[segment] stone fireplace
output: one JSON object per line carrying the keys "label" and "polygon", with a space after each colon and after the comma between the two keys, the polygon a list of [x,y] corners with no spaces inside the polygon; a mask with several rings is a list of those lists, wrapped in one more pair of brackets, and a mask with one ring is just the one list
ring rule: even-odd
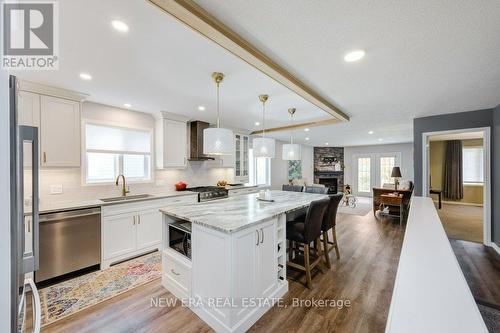
{"label": "stone fireplace", "polygon": [[314,183],[324,185],[329,189],[328,193],[332,194],[343,191],[344,181],[344,147],[314,147]]}

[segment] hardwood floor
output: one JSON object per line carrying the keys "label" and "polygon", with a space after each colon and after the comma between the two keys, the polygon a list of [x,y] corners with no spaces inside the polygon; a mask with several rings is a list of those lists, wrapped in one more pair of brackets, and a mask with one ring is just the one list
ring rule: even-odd
{"label": "hardwood floor", "polygon": [[466,241],[456,240],[450,240],[453,249],[469,286],[474,297],[478,303],[500,309],[500,255],[493,249],[480,244]]}
{"label": "hardwood floor", "polygon": [[443,203],[441,210],[437,210],[445,231],[450,239],[457,239],[480,243],[483,243],[483,207],[464,205]]}
{"label": "hardwood floor", "polygon": [[[333,331],[346,332],[384,332],[404,233],[404,227],[395,222],[375,220],[370,211],[366,216],[340,215],[337,225],[337,234],[341,258],[337,261],[334,250],[329,254],[332,266],[329,270],[323,265],[324,274],[315,269],[313,276],[313,290],[308,290],[303,284],[305,277],[301,275],[301,282],[290,281],[289,291],[284,299],[285,308],[272,307],[249,331],[253,332],[311,332],[318,331],[329,332]],[[107,332],[208,332],[212,330],[191,311],[178,305],[174,307],[151,307],[151,299],[162,297],[170,298],[174,297],[161,286],[159,279],[150,283],[42,328],[42,332],[74,332]],[[310,306],[292,307],[294,298],[302,300],[350,300],[350,307],[339,308]]]}

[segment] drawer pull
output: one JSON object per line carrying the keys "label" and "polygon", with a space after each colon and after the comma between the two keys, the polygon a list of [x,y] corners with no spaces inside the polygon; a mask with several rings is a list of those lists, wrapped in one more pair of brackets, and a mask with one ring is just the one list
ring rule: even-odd
{"label": "drawer pull", "polygon": [[181,274],[176,272],[175,273],[174,269],[170,269],[170,270],[174,275],[178,276]]}

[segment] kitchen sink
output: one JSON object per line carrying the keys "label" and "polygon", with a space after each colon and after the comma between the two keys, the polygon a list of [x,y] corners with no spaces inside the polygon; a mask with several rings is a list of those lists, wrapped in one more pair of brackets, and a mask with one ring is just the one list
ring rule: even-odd
{"label": "kitchen sink", "polygon": [[101,201],[106,202],[110,202],[125,201],[132,200],[143,199],[153,197],[153,195],[149,194],[142,194],[138,195],[132,195],[116,197],[106,198],[100,199]]}

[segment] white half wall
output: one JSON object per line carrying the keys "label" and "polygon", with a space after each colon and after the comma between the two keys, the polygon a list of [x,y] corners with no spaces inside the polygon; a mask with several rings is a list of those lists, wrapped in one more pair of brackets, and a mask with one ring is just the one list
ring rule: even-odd
{"label": "white half wall", "polygon": [[355,165],[354,156],[360,154],[372,154],[395,153],[401,153],[401,164],[400,166],[403,180],[414,180],[413,159],[413,143],[404,143],[402,144],[372,145],[368,146],[344,147],[344,163],[345,167],[344,172],[344,183],[353,185],[355,181],[354,167]]}
{"label": "white half wall", "polygon": [[[271,189],[281,189],[283,184],[288,184],[288,161],[282,159],[282,149],[284,142],[280,141],[276,141],[276,157],[271,160]],[[310,184],[314,182],[313,173],[313,147],[304,145],[301,145],[302,174],[302,180],[297,181],[302,184],[305,183]]]}

